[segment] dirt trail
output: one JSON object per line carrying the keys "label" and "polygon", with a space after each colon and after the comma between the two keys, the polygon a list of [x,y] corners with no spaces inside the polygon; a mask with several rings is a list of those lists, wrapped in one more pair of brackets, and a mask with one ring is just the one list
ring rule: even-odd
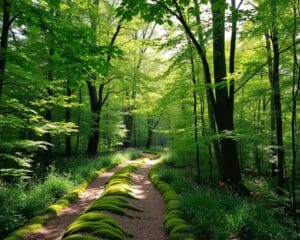
{"label": "dirt trail", "polygon": [[56,240],[61,239],[65,229],[69,225],[77,218],[79,214],[87,208],[89,204],[90,204],[101,195],[104,189],[107,182],[115,172],[124,167],[128,165],[131,162],[127,162],[113,168],[99,176],[91,183],[86,191],[80,195],[78,199],[74,202],[61,211],[58,216],[48,221],[43,228],[39,229],[35,232],[24,239],[31,240]]}
{"label": "dirt trail", "polygon": [[165,215],[164,205],[162,197],[158,191],[154,187],[148,177],[149,172],[150,168],[158,162],[158,160],[149,160],[141,166],[133,176],[135,187],[135,194],[140,199],[130,199],[129,203],[143,210],[143,212],[135,213],[137,212],[130,212],[135,218],[131,219],[127,217],[111,214],[121,225],[124,230],[128,231],[133,234],[134,234],[134,238],[128,238],[135,240],[167,240],[168,238],[164,230],[163,225],[163,219]]}
{"label": "dirt trail", "polygon": [[[148,160],[133,174],[133,178],[135,193],[138,199],[130,199],[128,202],[143,210],[143,212],[129,212],[136,217],[133,219],[126,217],[108,213],[119,222],[123,229],[135,235],[134,238],[129,238],[133,240],[167,240],[168,238],[163,227],[163,218],[165,214],[163,199],[158,191],[154,187],[148,177],[149,172],[151,167],[156,164],[159,160]],[[95,179],[84,193],[73,203],[67,207],[55,218],[48,221],[45,226],[26,238],[28,240],[57,240],[62,238],[65,229],[78,217],[78,215],[82,212],[96,199],[102,194],[106,184],[113,174],[118,170],[130,164],[130,162],[126,162],[108,171]],[[144,154],[144,157],[148,157],[148,154]]]}

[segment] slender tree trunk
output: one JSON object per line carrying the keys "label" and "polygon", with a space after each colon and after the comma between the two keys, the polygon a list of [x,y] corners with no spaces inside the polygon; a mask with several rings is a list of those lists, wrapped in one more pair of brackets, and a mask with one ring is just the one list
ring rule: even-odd
{"label": "slender tree trunk", "polygon": [[272,36],[271,41],[272,39],[273,55],[273,77],[272,93],[274,100],[275,119],[276,125],[276,136],[277,148],[278,164],[277,162],[278,170],[278,187],[281,188],[283,187],[285,181],[284,176],[284,150],[283,141],[282,120],[281,97],[280,91],[279,72],[280,57],[279,46],[278,32],[277,25],[277,0],[270,0],[271,15],[273,20],[272,25]]}
{"label": "slender tree trunk", "polygon": [[[206,58],[206,50],[204,44],[203,33],[200,16],[201,12],[200,11],[199,5],[200,5],[198,0],[194,0],[194,5],[196,13],[196,15],[195,13],[197,25],[198,25],[197,30],[199,44],[198,48],[196,45],[196,48],[198,53],[201,58],[202,62],[203,71],[205,82],[208,86],[206,89],[207,105],[208,108],[209,122],[211,132],[210,134],[216,136],[218,132],[215,119],[213,106],[214,100],[213,94],[211,90],[210,88],[209,90],[209,85],[211,84],[209,67]],[[223,170],[221,167],[222,160],[221,147],[218,139],[215,137],[213,141],[213,145],[214,149],[215,157],[218,163],[217,166],[218,166],[220,175],[222,175]]]}
{"label": "slender tree trunk", "polygon": [[[126,92],[126,97],[129,103],[127,107],[125,107],[124,123],[126,128],[126,135],[124,143],[124,148],[127,148],[132,146],[133,130],[134,117],[132,111],[133,107],[134,107],[132,103],[130,102],[134,100],[132,94],[131,95],[128,89]],[[134,91],[133,89],[132,91]]]}
{"label": "slender tree trunk", "polygon": [[2,24],[1,40],[0,45],[0,102],[1,102],[3,87],[5,78],[6,64],[6,54],[8,47],[8,40],[10,24],[10,14],[9,10],[10,4],[8,0],[3,0],[3,4],[2,5],[3,7]]}
{"label": "slender tree trunk", "polygon": [[300,78],[300,70],[297,55],[296,36],[297,38],[297,12],[296,5],[294,2],[293,11],[293,32],[292,36],[293,46],[293,80],[292,85],[293,83],[292,94],[292,119],[291,124],[292,136],[292,187],[291,191],[292,197],[292,207],[295,226],[297,234],[299,233],[299,229],[297,217],[297,209],[296,186],[296,178],[297,178],[296,174],[297,174],[296,170],[297,150],[296,132],[297,118],[297,98],[299,90]]}
{"label": "slender tree trunk", "polygon": [[[271,121],[271,142],[270,140],[271,148],[271,175],[274,176],[276,175],[276,171],[277,167],[276,163],[277,161],[276,142],[275,134],[276,130],[275,114],[274,101],[274,96],[272,91],[270,99],[271,105],[270,103]],[[266,50],[268,63],[268,71],[269,81],[272,88],[273,85],[273,66],[272,59],[271,46],[270,42],[269,35],[267,32],[265,35],[266,46]]]}
{"label": "slender tree trunk", "polygon": [[[195,158],[197,173],[197,181],[199,184],[200,180],[200,153],[198,137],[198,122],[197,103],[196,84],[195,69],[193,56],[192,54],[190,61],[191,59],[191,70],[192,74],[193,92],[193,105],[194,123],[194,133],[195,147],[196,153]],[[203,125],[202,127],[204,127]]]}
{"label": "slender tree trunk", "polygon": [[257,170],[257,173],[260,174],[261,172],[261,156],[260,151],[258,146],[259,144],[259,138],[261,131],[261,99],[258,100],[257,116],[256,121],[255,121],[257,125],[256,132],[256,139],[254,149],[254,154],[255,162]]}
{"label": "slender tree trunk", "polygon": [[[49,51],[49,60],[48,65],[49,63],[49,69],[47,75],[49,83],[49,85],[51,85],[54,79],[54,75],[53,68],[52,63],[53,65],[53,60],[52,58],[54,54],[54,49],[50,48]],[[47,168],[50,164],[50,160],[52,157],[53,148],[51,145],[49,146],[47,151],[45,151],[43,162],[44,160],[44,170],[46,171]],[[51,122],[53,119],[52,109],[51,107],[46,109],[45,118],[47,121]],[[53,144],[53,139],[51,133],[46,133],[45,136],[45,141],[49,143],[49,144]],[[47,89],[49,97],[51,97],[53,94],[51,87],[47,87],[49,88]]]}
{"label": "slender tree trunk", "polygon": [[149,149],[151,146],[154,130],[155,130],[159,123],[162,115],[164,113],[162,112],[161,112],[158,118],[159,119],[148,118],[147,120],[148,132],[147,130],[148,135],[147,133],[146,149]]}
{"label": "slender tree trunk", "polygon": [[[76,138],[75,153],[77,156],[79,148],[80,136],[81,128],[80,130],[81,122],[81,111],[79,108],[79,111],[77,121],[77,126],[79,127],[79,131],[77,133]],[[82,87],[80,87],[79,92],[79,99],[78,101],[81,106],[82,100]]]}
{"label": "slender tree trunk", "polygon": [[10,14],[9,10],[10,4],[8,1],[9,0],[3,0],[3,11],[2,24],[1,41],[0,46],[1,44],[0,55],[0,101],[1,101],[3,85],[4,85],[5,76],[6,64],[6,53],[8,46],[8,37],[10,25]]}
{"label": "slender tree trunk", "polygon": [[[92,73],[89,80],[87,80],[87,83],[90,101],[90,106],[92,115],[91,118],[91,128],[88,139],[87,150],[87,154],[92,156],[96,155],[98,151],[99,139],[100,115],[101,101],[97,95],[97,90],[95,85],[96,79],[96,73]],[[99,0],[93,0],[94,10],[91,15],[91,28],[95,33],[95,35],[97,35],[98,27],[98,12]],[[96,41],[92,43],[97,46],[97,41]],[[104,86],[103,84],[100,85]]]}
{"label": "slender tree trunk", "polygon": [[[67,157],[70,157],[71,155],[72,150],[71,145],[71,137],[70,135],[66,135],[65,138],[65,153]],[[71,121],[71,109],[70,107],[66,107],[65,110],[65,122],[68,123]],[[70,98],[72,93],[70,88],[69,85],[69,80],[67,80],[66,95],[68,98],[68,103],[72,102]]]}

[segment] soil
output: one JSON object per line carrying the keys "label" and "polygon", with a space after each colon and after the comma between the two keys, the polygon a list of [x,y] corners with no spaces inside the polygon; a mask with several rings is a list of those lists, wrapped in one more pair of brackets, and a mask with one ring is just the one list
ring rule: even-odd
{"label": "soil", "polygon": [[122,227],[125,230],[134,235],[134,237],[127,239],[140,240],[167,240],[168,238],[164,230],[163,223],[163,219],[165,215],[164,203],[162,197],[158,191],[154,187],[148,177],[149,172],[150,168],[158,162],[158,160],[149,160],[138,169],[137,172],[133,175],[135,194],[139,199],[130,199],[128,202],[144,211],[142,212],[138,212],[130,211],[130,214],[136,217],[132,219],[127,217],[108,213],[110,215],[114,217]]}

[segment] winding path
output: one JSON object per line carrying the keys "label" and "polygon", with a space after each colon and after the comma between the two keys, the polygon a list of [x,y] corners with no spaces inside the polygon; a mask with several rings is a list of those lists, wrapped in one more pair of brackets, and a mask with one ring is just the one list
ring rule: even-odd
{"label": "winding path", "polygon": [[124,167],[129,165],[130,163],[129,161],[116,167],[111,169],[99,176],[91,183],[86,191],[80,195],[76,201],[72,203],[60,212],[58,216],[50,220],[46,223],[44,227],[39,229],[31,235],[28,236],[24,239],[29,240],[59,240],[63,235],[64,231],[78,216],[86,208],[103,193],[103,191],[107,182],[115,172]]}
{"label": "winding path", "polygon": [[[153,186],[148,178],[150,168],[160,160],[147,160],[137,171],[133,176],[135,193],[138,198],[129,200],[130,202],[144,211],[132,214],[136,217],[132,219],[114,214],[108,213],[119,222],[122,227],[134,235],[131,239],[138,240],[168,240],[163,227],[163,218],[165,214],[163,200],[159,192]],[[110,170],[99,176],[93,181],[85,192],[73,203],[60,212],[59,216],[48,221],[45,226],[34,233],[26,237],[27,240],[56,240],[61,239],[65,230],[78,216],[90,204],[102,194],[106,184],[113,174],[120,169],[130,164],[130,160]],[[146,153],[144,156],[147,157]]]}

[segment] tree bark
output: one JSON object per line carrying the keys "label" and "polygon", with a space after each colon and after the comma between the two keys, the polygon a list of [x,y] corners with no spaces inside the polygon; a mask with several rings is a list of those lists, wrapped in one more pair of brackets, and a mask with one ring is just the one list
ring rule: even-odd
{"label": "tree bark", "polygon": [[[275,114],[274,99],[273,90],[270,97],[270,105],[271,119],[270,117],[271,125],[270,123],[271,129],[271,133],[270,137],[271,141],[270,140],[271,150],[271,175],[274,176],[276,175],[277,166],[275,160],[276,159],[277,160],[278,158],[276,148],[276,137],[275,139],[276,133],[276,129]],[[269,81],[272,89],[273,83],[273,71],[272,54],[270,41],[268,32],[265,35],[266,46],[266,50],[268,65],[268,73]]]}
{"label": "tree bark", "polygon": [[280,89],[280,78],[279,69],[280,59],[279,44],[277,24],[277,0],[270,0],[270,4],[272,19],[273,19],[271,32],[272,36],[271,38],[272,42],[273,52],[273,77],[272,93],[274,100],[275,119],[276,125],[276,132],[277,152],[278,160],[277,158],[278,176],[278,187],[281,188],[283,187],[285,181],[284,176],[284,148],[283,143],[282,120],[281,98]]}
{"label": "tree bark", "polygon": [[292,94],[292,117],[291,126],[292,134],[291,138],[292,142],[292,187],[291,191],[292,197],[292,206],[294,221],[297,235],[299,233],[299,229],[297,215],[297,204],[296,187],[297,173],[296,169],[297,153],[296,128],[297,122],[297,97],[299,89],[300,79],[300,70],[297,55],[296,39],[297,35],[297,12],[296,5],[294,5],[293,8],[293,31],[292,35],[293,47],[293,80],[292,85],[293,83]]}
{"label": "tree bark", "polygon": [[[221,86],[217,86],[215,91],[216,95],[216,105],[214,113],[216,118],[216,122],[220,133],[224,134],[228,131],[231,132],[234,130],[233,111],[233,98],[234,94],[228,96],[228,91],[227,87],[222,85],[226,84],[226,69],[225,46],[225,11],[226,1],[224,0],[220,1],[212,0],[213,30],[213,52],[214,74],[215,83]],[[238,156],[236,140],[231,137],[233,136],[222,136],[220,140],[222,159],[222,166],[223,172],[221,177],[223,181],[230,184],[239,185],[242,179],[240,169],[240,165]]]}
{"label": "tree bark", "polygon": [[[71,155],[72,150],[71,141],[71,135],[66,135],[65,138],[65,153],[67,157],[70,157]],[[66,107],[65,110],[65,122],[68,123],[71,121],[71,109],[70,107]],[[67,82],[66,93],[67,98],[68,96],[68,103],[71,103],[71,99],[70,99],[72,92],[69,86],[69,79]]]}
{"label": "tree bark", "polygon": [[[200,180],[200,151],[198,137],[198,122],[197,103],[196,84],[195,69],[193,55],[192,55],[190,59],[191,61],[192,83],[193,83],[193,105],[194,123],[194,133],[195,149],[196,153],[195,158],[197,173],[197,181],[199,184]],[[204,128],[204,126],[201,127]]]}
{"label": "tree bark", "polygon": [[146,149],[150,149],[152,141],[153,131],[154,130],[150,127],[149,126],[148,131],[146,145]]}
{"label": "tree bark", "polygon": [[[79,111],[77,119],[77,124],[79,127],[79,131],[77,133],[76,138],[75,153],[77,156],[79,148],[80,134],[81,117],[81,112],[79,108]],[[82,102],[82,87],[80,87],[79,92],[79,99],[78,101],[80,105]]]}
{"label": "tree bark", "polygon": [[[47,76],[49,83],[49,85],[51,85],[54,79],[54,73],[52,63],[53,65],[53,60],[52,58],[54,54],[54,49],[52,48],[50,48],[48,52],[49,56],[48,63],[49,67],[48,71]],[[52,157],[52,152],[53,150],[51,145],[50,144],[47,151],[45,151],[44,162],[44,169],[47,170],[45,169],[49,166],[51,157]],[[53,118],[52,113],[52,107],[50,106],[51,107],[46,109],[45,118],[47,121],[51,122]],[[52,145],[52,143],[53,141],[51,133],[46,133],[45,136],[45,141]],[[47,87],[48,97],[51,97],[53,94],[51,87]]]}
{"label": "tree bark", "polygon": [[[89,135],[87,149],[87,154],[93,156],[97,154],[98,150],[100,130],[99,131],[100,125],[100,116],[102,108],[102,100],[104,85],[100,83],[99,92],[99,96],[97,96],[97,92],[96,88],[91,81],[90,79],[89,81],[87,81],[88,88],[90,101],[90,106],[92,114],[91,121],[91,131]],[[96,76],[94,74],[92,77],[95,82],[95,80]]]}
{"label": "tree bark", "polygon": [[134,117],[132,111],[134,107],[131,101],[133,101],[135,97],[134,95],[135,95],[134,93],[130,94],[129,90],[136,91],[133,89],[131,89],[126,91],[126,98],[127,98],[129,103],[127,107],[125,107],[124,123],[126,128],[126,135],[123,147],[126,148],[133,146],[132,140],[133,136],[133,129]]}
{"label": "tree bark", "polygon": [[9,10],[10,4],[8,0],[3,0],[3,4],[2,27],[1,37],[0,48],[0,102],[1,102],[3,87],[5,78],[6,64],[6,54],[8,47],[8,42],[9,30],[11,22],[10,21],[10,14]]}

